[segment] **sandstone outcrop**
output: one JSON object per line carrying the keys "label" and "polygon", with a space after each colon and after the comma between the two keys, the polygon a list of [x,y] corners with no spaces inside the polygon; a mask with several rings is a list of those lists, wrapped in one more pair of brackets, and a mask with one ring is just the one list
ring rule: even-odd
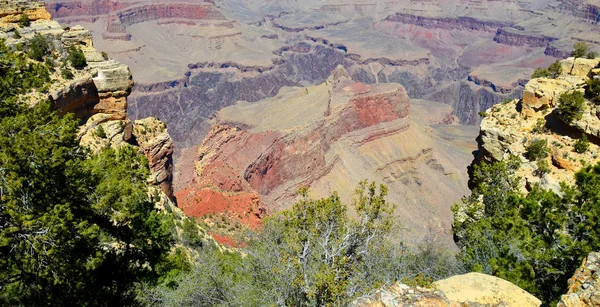
{"label": "sandstone outcrop", "polygon": [[49,12],[45,9],[44,4],[37,1],[25,0],[2,0],[0,3],[0,24],[5,24],[18,23],[20,20],[22,14],[26,14],[30,21],[45,20],[50,20],[51,16]]}
{"label": "sandstone outcrop", "polygon": [[[479,153],[474,163],[502,161],[511,155],[519,156],[523,163],[517,174],[521,177],[522,187],[524,191],[539,183],[545,188],[560,192],[559,182],[573,183],[573,174],[581,168],[584,163],[595,163],[598,159],[599,146],[595,139],[600,136],[600,123],[597,107],[587,99],[581,119],[570,121],[565,120],[558,108],[560,94],[572,91],[584,91],[587,80],[595,75],[600,59],[579,59],[569,58],[561,61],[562,73],[556,79],[542,78],[533,79],[526,84],[523,99],[497,105],[486,111],[480,126],[480,134],[478,138]],[[550,149],[549,154],[545,159],[550,167],[550,171],[539,175],[537,162],[527,160],[523,155],[531,142],[538,139],[546,141]],[[575,152],[574,145],[583,133],[591,139],[590,149],[582,153]]]}
{"label": "sandstone outcrop", "polygon": [[524,290],[505,280],[497,277],[479,273],[469,273],[467,274],[454,276],[433,283],[434,288],[444,293],[450,301],[466,304],[468,306],[475,305],[492,306],[537,307],[541,305],[541,301]]}
{"label": "sandstone outcrop", "polygon": [[569,286],[568,293],[562,296],[557,306],[558,307],[585,307],[600,306],[600,253],[590,253],[577,270],[573,276],[568,282]]}
{"label": "sandstone outcrop", "polygon": [[389,287],[383,288],[368,296],[361,298],[350,304],[351,307],[378,307],[382,306],[389,307],[477,307],[481,306],[498,307],[537,307],[541,306],[541,301],[530,294],[509,282],[499,278],[479,273],[470,273],[463,275],[458,275],[433,283],[430,288],[412,287],[399,283]]}

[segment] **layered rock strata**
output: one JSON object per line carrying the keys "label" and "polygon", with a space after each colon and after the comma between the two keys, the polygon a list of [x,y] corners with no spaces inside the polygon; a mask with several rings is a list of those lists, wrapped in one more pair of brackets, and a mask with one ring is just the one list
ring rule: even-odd
{"label": "layered rock strata", "polygon": [[308,185],[318,198],[326,196],[336,189],[345,201],[351,202],[352,192],[360,180],[369,179],[388,184],[393,194],[390,200],[400,205],[398,215],[410,229],[434,229],[445,242],[449,242],[450,217],[449,208],[438,203],[438,196],[459,199],[464,191],[464,171],[458,167],[460,161],[470,160],[469,150],[458,150],[449,143],[437,139],[439,133],[448,133],[448,141],[461,139],[443,127],[429,128],[429,124],[454,120],[448,107],[445,111],[427,113],[426,107],[415,102],[415,110],[411,111],[408,97],[403,87],[397,84],[370,85],[353,81],[345,69],[339,66],[324,84],[303,88],[285,88],[274,98],[252,103],[241,102],[220,111],[213,120],[215,124],[199,148],[195,165],[194,182],[175,193],[184,211],[191,215],[203,217],[220,212],[228,214],[254,225],[264,212],[261,208],[271,211],[289,207],[294,201],[298,188]]}

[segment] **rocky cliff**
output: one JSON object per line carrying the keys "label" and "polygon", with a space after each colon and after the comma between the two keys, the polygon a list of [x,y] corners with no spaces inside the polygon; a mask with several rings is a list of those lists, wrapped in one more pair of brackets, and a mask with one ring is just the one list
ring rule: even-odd
{"label": "rocky cliff", "polygon": [[[523,162],[518,174],[521,178],[523,191],[539,182],[544,188],[560,191],[559,182],[573,183],[573,174],[582,167],[584,163],[595,163],[598,159],[598,144],[596,140],[600,134],[600,122],[596,106],[587,99],[581,120],[567,121],[558,108],[560,94],[573,91],[583,91],[588,79],[593,78],[600,72],[596,67],[600,62],[600,58],[594,60],[569,58],[561,61],[562,73],[557,79],[541,78],[533,79],[526,84],[522,99],[497,105],[486,111],[480,126],[480,134],[478,138],[479,151],[474,163],[502,161],[511,155],[517,155]],[[534,140],[545,140],[550,148],[550,154],[546,157],[550,170],[540,175],[538,164],[525,158],[526,147]],[[580,153],[574,150],[575,142],[585,134],[592,142],[588,151]]]}

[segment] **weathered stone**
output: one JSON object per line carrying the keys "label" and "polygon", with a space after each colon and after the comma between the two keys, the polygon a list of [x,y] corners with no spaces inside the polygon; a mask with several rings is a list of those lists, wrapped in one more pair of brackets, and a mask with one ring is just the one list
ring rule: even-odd
{"label": "weathered stone", "polygon": [[590,253],[577,270],[571,279],[568,280],[569,288],[567,294],[563,295],[557,306],[558,307],[585,307],[600,306],[600,253]]}
{"label": "weathered stone", "polygon": [[173,142],[167,131],[166,125],[162,122],[155,118],[144,118],[146,119],[136,120],[133,125],[133,134],[141,150],[148,159],[151,172],[151,176],[150,180],[151,184],[158,186],[168,197],[172,198],[173,194],[172,185],[172,174],[173,170],[172,159],[172,155],[174,148]]}
{"label": "weathered stone", "polygon": [[7,23],[18,23],[20,20],[22,14],[25,13],[30,21],[45,20],[50,20],[51,16],[45,8],[43,3],[36,1],[27,1],[13,2],[9,1],[8,3],[0,5],[0,24]]}
{"label": "weathered stone", "polygon": [[590,71],[598,65],[600,61],[600,58],[594,59],[578,58],[574,60],[573,66],[570,72],[571,75],[578,76],[587,77],[590,73]]}
{"label": "weathered stone", "polygon": [[510,145],[517,141],[517,136],[513,131],[502,129],[502,127],[498,127],[492,120],[485,118],[487,119],[482,120],[480,127],[480,136],[481,144],[480,148],[486,157],[487,157],[492,161],[502,161]]}
{"label": "weathered stone", "polygon": [[129,94],[134,83],[129,67],[125,65],[113,60],[91,63],[90,62],[90,67],[98,73],[93,78],[94,82],[100,93],[111,93],[112,96],[125,96]]}
{"label": "weathered stone", "polygon": [[541,109],[553,107],[557,104],[560,94],[574,88],[573,84],[567,81],[558,79],[538,78],[530,80],[526,85],[523,97],[523,114],[531,117],[533,113]]}
{"label": "weathered stone", "polygon": [[77,25],[68,29],[68,30],[63,33],[61,40],[66,49],[73,45],[76,45],[80,47],[86,47],[93,48],[93,38],[91,32],[81,26]]}
{"label": "weathered stone", "polygon": [[377,306],[394,307],[415,307],[419,306],[436,307],[477,307],[481,306],[514,307],[537,307],[541,305],[541,301],[525,291],[511,283],[500,278],[478,273],[470,273],[462,275],[458,275],[433,283],[432,289],[417,287],[410,287],[401,283],[397,283],[390,287],[379,289],[372,294],[358,299],[348,306],[353,307],[373,307]]}

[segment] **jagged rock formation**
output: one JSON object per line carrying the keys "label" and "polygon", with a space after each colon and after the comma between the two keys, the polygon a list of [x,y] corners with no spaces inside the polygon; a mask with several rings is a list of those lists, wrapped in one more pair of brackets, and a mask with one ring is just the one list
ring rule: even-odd
{"label": "jagged rock formation", "polygon": [[480,306],[533,307],[541,306],[541,302],[530,294],[509,282],[499,278],[479,273],[471,273],[463,275],[459,275],[435,282],[430,288],[412,287],[399,283],[392,286],[378,290],[373,294],[357,300],[349,306],[354,307],[377,307],[381,306],[392,307],[434,306],[441,307],[476,307]]}
{"label": "jagged rock formation", "polygon": [[585,307],[600,306],[600,253],[590,253],[580,267],[569,281],[569,288],[568,293],[562,296],[557,306],[558,307]]}
{"label": "jagged rock formation", "polygon": [[[571,91],[582,91],[588,79],[597,75],[600,71],[596,68],[600,62],[600,58],[592,60],[569,58],[561,61],[562,73],[557,79],[540,78],[531,80],[526,84],[523,99],[495,106],[487,111],[480,127],[479,144],[479,153],[474,163],[502,161],[510,155],[519,156],[523,163],[518,174],[522,179],[522,186],[524,191],[539,182],[542,187],[559,191],[559,182],[573,183],[573,174],[582,167],[582,160],[586,163],[595,163],[598,159],[598,145],[597,138],[600,134],[600,122],[596,106],[587,100],[582,119],[570,122],[564,119],[558,108],[560,94]],[[535,139],[545,139],[552,151],[546,159],[551,171],[539,177],[537,162],[527,160],[523,155],[528,144]],[[589,151],[578,154],[574,149],[575,142],[585,133],[592,142]]]}
{"label": "jagged rock formation", "polygon": [[[444,109],[432,102],[415,101],[411,108],[405,89],[396,83],[371,85],[353,81],[343,67],[339,66],[324,84],[303,88],[286,88],[273,98],[254,103],[241,103],[221,110],[213,120],[215,124],[200,146],[195,163],[194,182],[175,193],[183,210],[191,215],[200,216],[229,211],[234,216],[241,216],[243,222],[254,223],[253,218],[262,214],[260,207],[273,211],[288,207],[294,202],[297,189],[302,186],[309,186],[316,197],[323,197],[335,190],[349,203],[353,197],[352,192],[359,180],[368,179],[387,184],[392,192],[389,199],[399,205],[397,215],[405,227],[412,230],[407,241],[417,239],[431,230],[447,243],[451,243],[450,232],[451,215],[447,204],[439,198],[458,200],[465,192],[465,170],[458,166],[471,158],[469,149],[458,149],[467,141],[459,127],[453,130],[431,124],[455,120],[449,108]],[[431,112],[427,108],[436,106],[439,111]]]}

